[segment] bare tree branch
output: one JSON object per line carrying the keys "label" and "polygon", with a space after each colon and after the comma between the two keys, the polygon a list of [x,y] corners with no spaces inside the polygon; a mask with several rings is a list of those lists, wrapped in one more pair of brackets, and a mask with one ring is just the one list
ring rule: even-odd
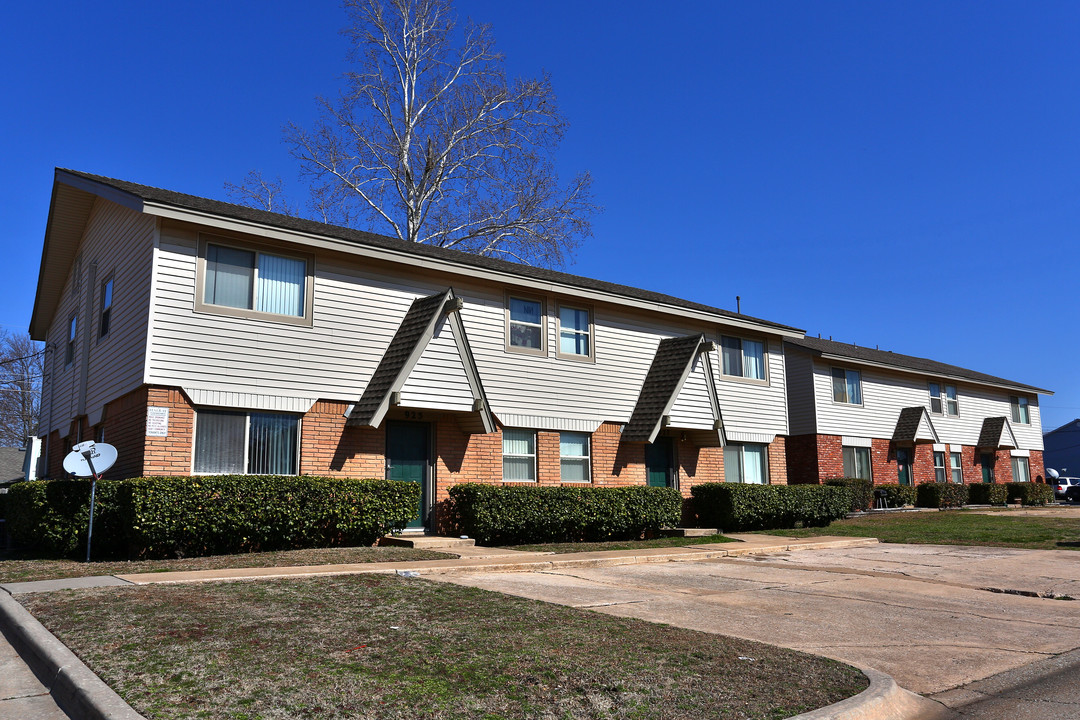
{"label": "bare tree branch", "polygon": [[[345,89],[336,100],[318,99],[323,115],[310,130],[288,123],[283,136],[311,192],[308,208],[321,220],[354,226],[365,223],[402,239],[509,258],[532,264],[560,265],[572,252],[581,238],[591,236],[591,216],[599,210],[591,197],[591,176],[586,172],[561,186],[552,159],[568,124],[559,111],[549,76],[508,80],[489,26],[469,23],[459,28],[450,0],[346,0],[350,23],[343,32],[350,42]],[[281,183],[268,183],[255,173],[239,186],[227,185],[234,196],[251,206],[279,210]]]}
{"label": "bare tree branch", "polygon": [[28,436],[37,434],[38,418],[40,410],[41,382],[44,366],[44,351],[41,345],[35,342],[25,333],[10,333],[0,330],[0,446],[11,447],[23,447]]}

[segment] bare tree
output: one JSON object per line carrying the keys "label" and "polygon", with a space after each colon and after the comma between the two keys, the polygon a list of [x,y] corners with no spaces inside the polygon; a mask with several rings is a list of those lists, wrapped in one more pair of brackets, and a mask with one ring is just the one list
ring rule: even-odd
{"label": "bare tree", "polygon": [[36,434],[40,407],[44,350],[40,344],[32,340],[27,333],[10,333],[0,330],[0,446],[23,447],[28,436]]}
{"label": "bare tree", "polygon": [[[365,222],[400,239],[550,266],[561,264],[582,237],[591,236],[591,216],[599,209],[592,203],[590,174],[582,173],[565,186],[560,184],[551,159],[566,129],[548,75],[508,81],[489,26],[469,23],[459,28],[449,0],[348,0],[350,49],[346,91],[335,101],[319,98],[322,116],[311,130],[289,123],[283,134],[311,189],[311,209],[321,220],[354,227]],[[274,197],[260,177],[252,177],[231,192],[242,202]]]}

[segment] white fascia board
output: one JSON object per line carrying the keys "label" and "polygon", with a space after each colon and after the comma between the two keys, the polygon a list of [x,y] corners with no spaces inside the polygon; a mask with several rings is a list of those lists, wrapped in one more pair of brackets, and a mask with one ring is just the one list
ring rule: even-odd
{"label": "white fascia board", "polygon": [[632,298],[614,293],[521,276],[513,273],[459,264],[386,248],[373,247],[298,231],[288,230],[252,222],[223,217],[213,214],[150,202],[145,202],[142,209],[145,213],[180,221],[205,225],[224,230],[258,235],[287,242],[298,242],[308,247],[318,248],[453,274],[466,278],[477,278],[515,285],[541,293],[570,294],[579,298],[648,310],[695,320],[794,339],[802,339],[806,334],[795,330],[788,330],[682,307]]}
{"label": "white fascia board", "polygon": [[139,213],[144,212],[144,203],[141,198],[108,185],[103,184],[90,179],[70,174],[63,171],[58,171],[56,180],[65,184],[90,193]]}
{"label": "white fascia board", "polygon": [[1037,390],[1027,387],[1010,384],[996,383],[952,375],[902,367],[895,365],[827,353],[821,353],[818,358],[828,361],[841,362],[858,365],[882,368],[897,372],[915,375],[933,380],[933,379],[950,380],[960,383],[972,384],[1010,390],[1027,394],[1053,395],[1053,391],[1043,390]]}

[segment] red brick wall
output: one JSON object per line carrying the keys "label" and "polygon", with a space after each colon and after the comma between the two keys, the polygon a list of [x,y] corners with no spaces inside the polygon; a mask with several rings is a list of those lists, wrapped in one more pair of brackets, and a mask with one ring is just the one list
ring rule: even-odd
{"label": "red brick wall", "polygon": [[345,412],[347,403],[319,400],[301,419],[300,473],[332,477],[375,478],[385,478],[385,430],[346,426]]}
{"label": "red brick wall", "polygon": [[769,475],[769,484],[788,484],[788,479],[786,453],[786,438],[777,435],[774,440],[767,448]]}
{"label": "red brick wall", "polygon": [[147,389],[145,386],[107,404],[105,410],[101,427],[104,433],[105,442],[116,447],[118,455],[117,462],[110,471],[106,473],[106,477],[119,479],[140,476],[143,471],[147,399]]}
{"label": "red brick wall", "polygon": [[[146,437],[142,475],[146,476],[189,475],[192,468],[195,413],[193,405],[180,389],[149,386],[147,390],[146,407],[169,407],[168,432],[167,437]],[[145,423],[145,407],[142,415]]]}
{"label": "red brick wall", "polygon": [[1029,457],[1031,479],[1034,481],[1046,481],[1045,470],[1042,451],[1032,450]]}

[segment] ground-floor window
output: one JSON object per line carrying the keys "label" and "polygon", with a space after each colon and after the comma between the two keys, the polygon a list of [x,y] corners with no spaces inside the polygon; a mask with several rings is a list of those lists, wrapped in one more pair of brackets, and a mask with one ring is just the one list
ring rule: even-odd
{"label": "ground-floor window", "polygon": [[536,432],[532,430],[507,428],[502,431],[503,459],[503,480],[512,481],[536,481]]}
{"label": "ground-floor window", "polygon": [[767,480],[767,469],[766,446],[761,444],[729,444],[724,449],[724,459],[725,481],[730,482],[737,482],[755,484],[765,484]]}
{"label": "ground-floor window", "polygon": [[560,432],[560,465],[561,481],[566,482],[588,482],[590,478],[589,433],[579,432]]}
{"label": "ground-floor window", "polygon": [[935,481],[939,483],[945,483],[947,479],[945,460],[945,453],[942,451],[933,451],[933,457],[935,473]]}
{"label": "ground-floor window", "polygon": [[292,475],[298,473],[299,417],[290,414],[213,410],[198,410],[196,422],[194,472],[209,474],[273,474]]}
{"label": "ground-floor window", "polygon": [[1029,463],[1029,459],[1025,457],[1012,457],[1012,464],[1013,482],[1030,482]]}
{"label": "ground-floor window", "polygon": [[961,453],[957,452],[950,452],[950,462],[951,478],[953,483],[962,484],[963,482],[962,466]]}
{"label": "ground-floor window", "polygon": [[844,472],[844,477],[872,480],[870,448],[864,447],[850,447],[846,446],[842,448]]}

